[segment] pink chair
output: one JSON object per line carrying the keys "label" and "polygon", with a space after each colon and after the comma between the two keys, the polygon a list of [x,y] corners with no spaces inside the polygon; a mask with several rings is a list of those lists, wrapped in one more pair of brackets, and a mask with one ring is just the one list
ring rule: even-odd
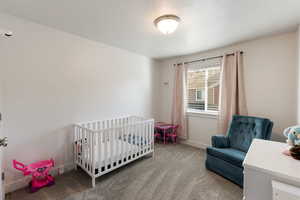
{"label": "pink chair", "polygon": [[178,125],[169,124],[161,122],[157,122],[155,125],[155,131],[154,136],[156,141],[161,141],[163,138],[164,144],[170,139],[174,142],[176,143],[177,139],[177,131]]}
{"label": "pink chair", "polygon": [[173,143],[177,143],[177,130],[179,126],[177,125],[172,125],[171,132],[167,133],[166,132],[166,136],[167,142],[170,138]]}
{"label": "pink chair", "polygon": [[154,133],[154,137],[156,142],[160,141],[161,139],[161,134],[159,133]]}
{"label": "pink chair", "polygon": [[168,124],[164,123],[165,122],[156,122],[155,125],[154,137],[156,142],[158,142],[162,140],[163,138],[162,134],[164,133],[160,133],[160,131],[163,132],[162,127]]}

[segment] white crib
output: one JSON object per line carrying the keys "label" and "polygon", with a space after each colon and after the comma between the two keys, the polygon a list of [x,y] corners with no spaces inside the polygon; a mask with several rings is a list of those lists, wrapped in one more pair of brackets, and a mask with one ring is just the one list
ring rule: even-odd
{"label": "white crib", "polygon": [[145,119],[141,117],[131,116],[119,118],[75,124],[74,127],[74,159],[76,167],[79,166],[89,174],[92,178],[92,186],[95,187],[95,179],[98,177],[137,159],[143,156],[154,152],[154,119]]}

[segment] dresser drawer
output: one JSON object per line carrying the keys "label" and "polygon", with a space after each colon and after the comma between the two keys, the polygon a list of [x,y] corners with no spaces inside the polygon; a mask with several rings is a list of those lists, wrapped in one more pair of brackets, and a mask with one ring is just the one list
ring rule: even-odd
{"label": "dresser drawer", "polygon": [[276,181],[273,180],[272,182],[273,196],[273,200],[299,200],[300,198],[300,188],[295,186],[280,182]]}

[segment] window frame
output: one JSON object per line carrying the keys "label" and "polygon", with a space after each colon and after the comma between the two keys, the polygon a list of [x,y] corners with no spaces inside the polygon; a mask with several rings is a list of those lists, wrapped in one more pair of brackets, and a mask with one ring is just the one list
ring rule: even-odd
{"label": "window frame", "polygon": [[[201,89],[195,88],[196,92],[196,101],[205,101],[205,97],[202,96],[205,96],[205,90]],[[201,97],[203,98],[199,99],[198,96],[198,92],[201,92]]]}
{"label": "window frame", "polygon": [[[219,110],[215,111],[214,110],[210,110],[206,109],[208,108],[208,73],[209,70],[218,69],[220,69],[221,72],[221,66],[216,66],[214,67],[209,67],[201,69],[194,70],[190,70],[194,72],[204,71],[205,73],[205,80],[204,97],[204,110],[200,110],[191,108],[187,108],[187,113],[190,114],[195,114],[215,116],[219,114]],[[197,98],[197,93],[198,89],[196,87],[196,101],[198,101]],[[187,88],[187,92],[190,89],[194,89],[192,88]],[[189,69],[186,70],[189,72]],[[187,103],[188,105],[188,102]]]}

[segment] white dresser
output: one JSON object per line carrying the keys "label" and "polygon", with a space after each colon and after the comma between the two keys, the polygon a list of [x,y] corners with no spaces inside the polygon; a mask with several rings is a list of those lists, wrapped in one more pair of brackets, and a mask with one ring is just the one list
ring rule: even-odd
{"label": "white dresser", "polygon": [[287,148],[287,144],[277,142],[255,139],[252,143],[244,161],[244,200],[300,200],[300,161],[294,159],[290,157],[283,155],[281,152]]}

